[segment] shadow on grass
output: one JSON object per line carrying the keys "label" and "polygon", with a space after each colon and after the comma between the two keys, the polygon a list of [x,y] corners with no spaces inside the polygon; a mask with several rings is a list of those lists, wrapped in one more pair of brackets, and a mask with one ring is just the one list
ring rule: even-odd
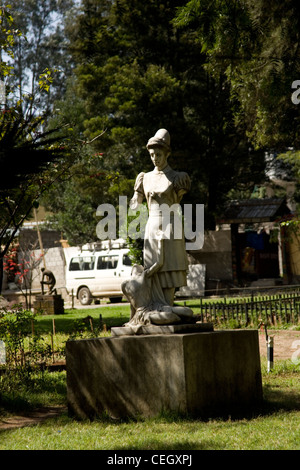
{"label": "shadow on grass", "polygon": [[50,406],[67,405],[67,399],[66,376],[65,372],[50,372],[45,371],[38,372],[28,377],[25,376],[18,379],[15,376],[11,382],[9,377],[2,376],[3,383],[0,392],[0,414],[22,412],[32,410],[38,407],[52,405]]}
{"label": "shadow on grass", "polygon": [[300,411],[300,392],[296,392],[295,390],[289,391],[285,390],[283,391],[278,387],[268,384],[264,386],[264,397],[263,408],[264,414],[271,414],[275,412],[282,411],[290,412],[291,411]]}
{"label": "shadow on grass", "polygon": [[[250,420],[259,417],[266,417],[275,413],[282,412],[287,412],[300,411],[300,394],[294,391],[288,392],[268,385],[264,387],[264,398],[262,402],[256,406],[251,408],[226,411],[213,412],[207,416],[202,416],[184,415],[174,412],[163,412],[158,417],[153,418],[154,422],[158,420],[167,423],[179,423],[185,421],[198,422],[206,422],[215,419],[223,421],[234,421],[243,419]],[[0,390],[0,411],[15,412],[33,409],[35,407],[44,405],[44,396],[50,397],[47,400],[53,405],[67,404],[66,387],[66,377],[64,372],[57,373],[44,373],[25,383],[19,390],[15,390],[8,393]],[[142,422],[146,420],[142,417],[134,418],[133,417],[118,419],[114,419],[103,413],[88,422],[98,422],[118,425],[133,422]],[[83,421],[72,416],[68,416],[69,421]]]}
{"label": "shadow on grass", "polygon": [[[270,390],[268,386],[266,392],[264,389],[264,397],[262,401],[249,407],[237,407],[229,410],[213,408],[202,415],[183,414],[172,411],[164,411],[152,418],[145,418],[141,416],[133,417],[112,418],[106,413],[94,417],[83,421],[94,422],[99,422],[114,425],[149,422],[170,424],[173,423],[185,423],[189,422],[194,423],[200,422],[205,423],[214,420],[222,422],[232,421],[246,420],[250,421],[259,417],[266,418],[279,412],[295,412],[300,411],[300,398],[298,393],[294,391],[290,392],[275,389]],[[75,421],[82,421],[82,420],[70,415],[69,418]]]}

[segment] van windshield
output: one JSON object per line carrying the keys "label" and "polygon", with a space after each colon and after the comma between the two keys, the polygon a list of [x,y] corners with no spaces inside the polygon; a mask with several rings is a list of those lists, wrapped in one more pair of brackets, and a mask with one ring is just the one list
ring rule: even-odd
{"label": "van windshield", "polygon": [[95,261],[95,257],[93,256],[81,256],[79,257],[75,257],[71,259],[69,267],[69,271],[81,271],[92,270],[94,269]]}

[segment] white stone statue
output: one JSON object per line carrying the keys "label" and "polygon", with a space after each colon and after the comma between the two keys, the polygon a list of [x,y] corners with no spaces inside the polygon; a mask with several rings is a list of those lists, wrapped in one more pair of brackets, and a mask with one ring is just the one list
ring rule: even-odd
{"label": "white stone statue", "polygon": [[[170,153],[170,136],[167,130],[161,129],[147,142],[147,148],[155,168],[149,173],[140,173],[137,177],[134,189],[134,195],[130,202],[130,207],[136,210],[146,197],[149,215],[145,231],[144,250],[144,267],[134,267],[131,279],[123,283],[122,288],[125,295],[131,303],[132,312],[130,324],[171,324],[180,322],[184,318],[191,317],[194,313],[187,307],[173,307],[175,288],[187,285],[187,275],[188,263],[180,214],[171,213],[163,208],[178,207],[183,195],[190,189],[190,180],[187,173],[174,171],[168,164],[168,157]],[[181,225],[181,229],[178,233],[178,221]]]}

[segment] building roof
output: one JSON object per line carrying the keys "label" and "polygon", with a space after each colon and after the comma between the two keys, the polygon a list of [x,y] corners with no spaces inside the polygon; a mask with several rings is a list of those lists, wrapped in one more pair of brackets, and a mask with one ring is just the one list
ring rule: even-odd
{"label": "building roof", "polygon": [[256,199],[251,199],[230,202],[224,212],[224,216],[220,217],[219,223],[233,224],[234,223],[246,223],[269,222],[274,221],[278,218],[282,217],[291,213],[290,209],[287,207],[285,198],[272,198]]}

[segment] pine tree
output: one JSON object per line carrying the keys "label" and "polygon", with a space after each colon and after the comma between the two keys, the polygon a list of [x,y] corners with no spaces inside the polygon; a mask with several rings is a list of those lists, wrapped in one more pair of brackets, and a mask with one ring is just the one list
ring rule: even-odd
{"label": "pine tree", "polygon": [[101,161],[102,170],[120,173],[123,177],[133,180],[138,172],[153,169],[145,144],[160,126],[169,129],[172,141],[172,152],[169,163],[174,169],[187,171],[192,179],[192,190],[185,198],[185,202],[204,203],[206,208],[206,228],[214,228],[216,214],[221,211],[229,191],[240,186],[247,189],[262,177],[263,163],[263,152],[251,152],[244,126],[236,127],[232,110],[229,81],[224,71],[214,77],[206,68],[208,51],[202,51],[197,32],[187,27],[177,27],[174,20],[178,8],[185,5],[185,1],[129,0],[107,1],[83,0],[81,11],[69,32],[69,38],[76,62],[73,85],[85,111],[77,119],[82,123],[84,138],[91,140],[104,131],[102,137],[94,142],[95,151],[103,154]]}

